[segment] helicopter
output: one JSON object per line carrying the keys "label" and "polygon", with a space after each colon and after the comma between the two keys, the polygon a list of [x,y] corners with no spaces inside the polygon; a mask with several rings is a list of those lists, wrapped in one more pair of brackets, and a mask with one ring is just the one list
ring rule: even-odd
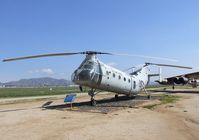
{"label": "helicopter", "polygon": [[72,52],[60,53],[46,54],[30,56],[21,57],[8,59],[4,59],[3,62],[13,61],[27,59],[43,57],[58,56],[81,55],[86,55],[85,59],[83,61],[80,65],[73,73],[71,77],[71,79],[75,84],[79,85],[80,90],[82,91],[82,87],[89,87],[88,95],[91,97],[90,102],[92,106],[95,106],[97,102],[96,103],[95,96],[100,92],[96,90],[99,90],[106,91],[115,93],[115,99],[118,99],[119,94],[123,94],[132,98],[133,97],[134,98],[139,92],[143,91],[147,94],[147,98],[150,99],[152,95],[147,92],[146,87],[149,83],[151,77],[156,76],[158,76],[158,74],[150,74],[150,70],[149,66],[153,65],[156,66],[160,66],[180,68],[187,69],[193,69],[190,67],[181,66],[173,65],[162,64],[150,63],[145,63],[142,67],[137,70],[130,73],[125,72],[108,65],[102,62],[98,59],[97,55],[101,54],[102,55],[113,55],[115,54],[104,52],[90,51],[86,51],[84,52]]}

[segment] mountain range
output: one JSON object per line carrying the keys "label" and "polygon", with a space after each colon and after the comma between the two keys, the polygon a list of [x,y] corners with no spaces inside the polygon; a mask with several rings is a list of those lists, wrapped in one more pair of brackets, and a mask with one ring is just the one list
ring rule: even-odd
{"label": "mountain range", "polygon": [[43,77],[41,78],[36,78],[26,79],[22,79],[18,81],[14,81],[3,83],[0,82],[0,86],[11,87],[37,87],[52,86],[66,86],[73,85],[73,83],[71,81],[63,79],[58,79],[47,77]]}

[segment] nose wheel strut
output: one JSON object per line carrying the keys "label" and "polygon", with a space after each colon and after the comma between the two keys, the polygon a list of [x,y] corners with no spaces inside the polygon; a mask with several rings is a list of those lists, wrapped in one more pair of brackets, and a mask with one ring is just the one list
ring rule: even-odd
{"label": "nose wheel strut", "polygon": [[97,103],[95,99],[94,98],[96,94],[97,96],[96,89],[92,89],[88,91],[88,94],[91,98],[90,102],[91,106],[96,106]]}

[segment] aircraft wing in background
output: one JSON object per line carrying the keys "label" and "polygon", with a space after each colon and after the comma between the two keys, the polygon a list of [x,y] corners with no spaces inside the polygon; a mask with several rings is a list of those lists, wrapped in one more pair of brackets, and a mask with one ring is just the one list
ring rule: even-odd
{"label": "aircraft wing in background", "polygon": [[165,79],[172,79],[178,77],[178,78],[183,77],[185,78],[198,80],[199,78],[199,72],[193,72],[195,73],[191,73],[180,75],[167,78]]}
{"label": "aircraft wing in background", "polygon": [[198,87],[197,86],[197,81],[195,80],[199,80],[199,72],[193,72],[195,73],[191,73],[180,75],[175,76],[171,77],[165,78],[163,80],[159,80],[155,81],[162,85],[173,85],[173,89],[175,84],[178,85],[184,85],[189,84],[194,88]]}

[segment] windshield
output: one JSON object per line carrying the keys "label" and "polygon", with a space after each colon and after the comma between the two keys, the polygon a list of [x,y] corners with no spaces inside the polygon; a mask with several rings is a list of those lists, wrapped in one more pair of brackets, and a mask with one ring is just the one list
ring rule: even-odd
{"label": "windshield", "polygon": [[79,70],[78,68],[73,76],[73,78],[74,78],[80,82],[87,83],[87,82],[91,83],[90,82],[94,84],[95,83],[99,83],[100,69],[99,63],[98,62],[90,61],[85,61],[87,62],[83,63],[82,64],[79,68]]}
{"label": "windshield", "polygon": [[85,69],[90,70],[94,68],[94,62],[88,61],[84,64],[83,65],[81,68],[81,69]]}

